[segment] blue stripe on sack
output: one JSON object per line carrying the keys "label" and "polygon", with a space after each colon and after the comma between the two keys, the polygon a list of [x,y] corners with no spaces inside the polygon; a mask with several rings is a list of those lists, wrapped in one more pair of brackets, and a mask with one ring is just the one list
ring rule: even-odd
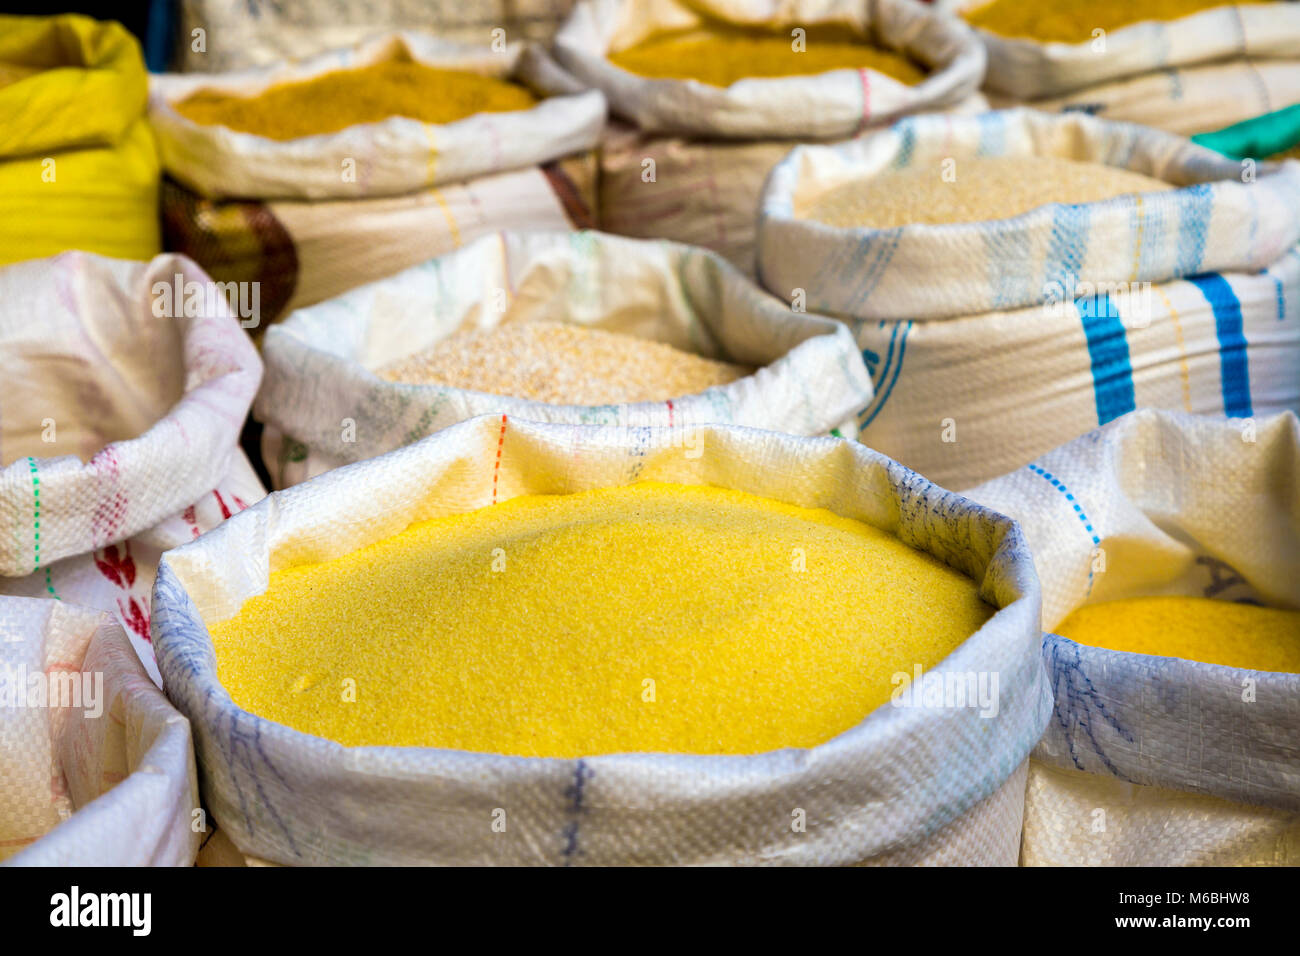
{"label": "blue stripe on sack", "polygon": [[904,120],[898,124],[898,131],[901,137],[901,142],[892,164],[892,168],[897,169],[906,167],[910,165],[914,151],[916,136],[912,121]]}
{"label": "blue stripe on sack", "polygon": [[879,399],[874,408],[868,407],[865,420],[861,423],[860,428],[866,428],[879,414],[887,402],[900,375],[905,353],[907,336],[913,325],[913,320],[908,320],[903,328],[897,355],[898,362],[894,367],[892,378],[883,393],[878,393]]}
{"label": "blue stripe on sack", "polygon": [[1187,279],[1204,295],[1214,314],[1219,345],[1224,413],[1229,417],[1252,417],[1252,407],[1248,363],[1240,302],[1228,281],[1218,274],[1210,273]]}
{"label": "blue stripe on sack", "polygon": [[980,134],[976,155],[981,156],[994,156],[1003,154],[1005,150],[1005,114],[995,111],[978,115]]}
{"label": "blue stripe on sack", "polygon": [[1052,283],[1060,283],[1066,292],[1074,288],[1086,253],[1090,228],[1090,211],[1088,205],[1074,205],[1062,204],[1055,207],[1049,247],[1044,262],[1043,289]]}
{"label": "blue stripe on sack", "polygon": [[1182,189],[1181,217],[1177,249],[1176,274],[1185,276],[1200,272],[1212,208],[1212,195],[1210,185],[1198,184]]}
{"label": "blue stripe on sack", "polygon": [[[873,398],[858,414],[860,429],[864,419],[871,414],[883,391],[882,386],[888,375],[894,361],[896,340],[899,332],[899,323],[893,323],[891,335],[886,351],[885,363],[878,368],[879,375],[875,374],[878,369],[872,369]],[[881,321],[877,323],[878,329],[883,329],[885,323]]]}
{"label": "blue stripe on sack", "polygon": [[[1138,272],[1133,278],[1137,280],[1144,276],[1158,275],[1166,272],[1169,266],[1166,257],[1170,244],[1166,239],[1168,213],[1171,208],[1176,208],[1160,193],[1146,195],[1142,202],[1142,231],[1143,241],[1138,253]],[[1133,207],[1135,216],[1138,205],[1134,202]]]}
{"label": "blue stripe on sack", "polygon": [[851,308],[860,307],[865,303],[885,272],[901,240],[902,226],[887,230],[873,231],[860,239],[850,260],[850,265],[856,268],[865,263],[869,263],[861,274],[857,285],[850,294],[849,303]]}
{"label": "blue stripe on sack", "polygon": [[1294,257],[1300,257],[1300,253],[1294,248],[1265,270],[1264,274],[1268,276],[1275,285],[1277,309],[1277,321],[1284,321],[1286,317],[1286,300],[1284,280],[1275,273],[1283,271],[1287,265],[1287,261]]}
{"label": "blue stripe on sack", "polygon": [[1031,267],[1029,262],[1030,242],[1028,231],[1019,229],[1005,230],[995,227],[983,235],[987,259],[987,279],[990,289],[990,308],[999,309],[1022,304],[1024,295],[1029,288],[1032,281]]}
{"label": "blue stripe on sack", "polygon": [[1098,421],[1100,426],[1136,408],[1135,395],[1130,356],[1125,330],[1117,309],[1107,294],[1077,299],[1076,306],[1083,324],[1090,358]]}
{"label": "blue stripe on sack", "polygon": [[[1062,481],[1041,467],[1031,463],[1026,466],[1031,472],[1041,477],[1061,493],[1072,506],[1074,512],[1084,526],[1092,541],[1094,546],[1100,546],[1100,538],[1096,533],[1090,520],[1073,494]],[[1090,554],[1088,580],[1088,594],[1090,595],[1093,583],[1093,562]]]}

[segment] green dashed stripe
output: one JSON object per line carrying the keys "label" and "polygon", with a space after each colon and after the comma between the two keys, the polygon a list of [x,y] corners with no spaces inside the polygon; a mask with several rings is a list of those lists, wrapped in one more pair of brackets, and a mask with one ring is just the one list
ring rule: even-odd
{"label": "green dashed stripe", "polygon": [[[33,573],[41,569],[40,542],[41,535],[40,530],[41,503],[40,496],[40,480],[36,460],[32,457],[28,457],[29,468],[32,478],[34,504],[33,505],[33,554],[34,558]],[[48,593],[57,600],[62,600],[53,587],[50,568],[48,564],[44,569],[45,582]]]}

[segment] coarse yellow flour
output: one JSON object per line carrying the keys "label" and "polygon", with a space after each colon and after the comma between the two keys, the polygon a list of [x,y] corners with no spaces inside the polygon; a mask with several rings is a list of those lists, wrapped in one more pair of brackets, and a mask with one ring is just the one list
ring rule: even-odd
{"label": "coarse yellow flour", "polygon": [[854,726],[892,696],[894,675],[936,665],[994,614],[969,578],[879,529],[821,510],[809,510],[731,490],[650,482],[559,496],[524,496],[468,513],[430,520],[335,560],[274,571],[266,592],[247,601],[235,617],[212,626],[220,679],[237,704],[255,714],[348,745],[423,745],[519,755],[563,757],[637,751],[743,754],[816,745]]}

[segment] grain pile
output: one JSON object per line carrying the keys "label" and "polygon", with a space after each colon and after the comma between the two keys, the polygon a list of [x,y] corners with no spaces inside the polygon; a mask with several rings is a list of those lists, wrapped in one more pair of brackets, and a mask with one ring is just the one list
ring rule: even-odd
{"label": "grain pile", "polygon": [[1158,179],[1113,166],[1049,156],[959,157],[952,169],[952,181],[946,181],[941,165],[927,165],[882,173],[829,188],[800,211],[800,216],[837,227],[891,228],[911,224],[972,223],[1013,217],[1049,203],[1077,204],[1104,200],[1130,194],[1169,190],[1175,187]]}
{"label": "grain pile", "polygon": [[410,384],[435,384],[556,404],[597,405],[666,400],[697,393],[748,375],[751,369],[690,354],[667,345],[632,336],[555,322],[524,322],[453,334],[428,350],[379,369],[376,374],[387,381]]}
{"label": "grain pile", "polygon": [[971,25],[1000,36],[1026,38],[1043,42],[1083,43],[1093,39],[1092,31],[1096,29],[1111,31],[1139,22],[1173,20],[1206,10],[1229,5],[1225,0],[1144,0],[1140,3],[1116,0],[1050,0],[1046,3],[1026,3],[1021,0],[995,0],[965,13],[964,17]]}
{"label": "grain pile", "polygon": [[529,756],[567,757],[633,751],[742,754],[816,745],[854,726],[895,692],[894,675],[934,666],[993,616],[972,580],[882,530],[832,514],[715,487],[643,483],[566,495],[525,496],[463,514],[435,519],[335,560],[275,571],[265,592],[248,600],[235,617],[211,626],[219,677],[237,704],[258,715],[348,745],[432,746]]}
{"label": "grain pile", "polygon": [[657,36],[608,57],[615,66],[645,77],[697,81],[722,88],[745,78],[768,78],[815,74],[840,69],[872,69],[912,86],[926,77],[924,69],[906,56],[861,40],[820,38],[815,34],[807,35],[804,50],[795,50],[790,32],[777,33],[718,28]]}
{"label": "grain pile", "polygon": [[329,72],[308,80],[274,85],[254,96],[245,97],[212,90],[199,90],[174,105],[178,113],[200,125],[218,125],[280,141],[339,131],[351,126],[377,122],[398,115],[431,124],[449,123],[482,112],[498,112],[530,109],[538,101],[527,89],[507,81],[467,71],[443,69],[405,60],[387,60],[365,67]]}
{"label": "grain pile", "polygon": [[1121,600],[1079,607],[1060,624],[1055,632],[1079,643],[1118,651],[1178,658],[1212,664],[1277,672],[1300,673],[1300,612],[1202,598],[1168,596]]}

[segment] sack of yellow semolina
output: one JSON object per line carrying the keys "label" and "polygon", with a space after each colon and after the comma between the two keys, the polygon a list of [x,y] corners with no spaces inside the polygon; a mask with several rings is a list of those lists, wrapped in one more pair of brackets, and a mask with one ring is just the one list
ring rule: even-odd
{"label": "sack of yellow semolina", "polygon": [[191,825],[200,803],[189,726],[144,671],[122,627],[101,612],[56,599],[0,596],[0,764],[0,863],[12,866],[184,866],[194,863],[201,835]]}
{"label": "sack of yellow semolina", "polygon": [[1026,865],[1275,865],[1300,863],[1300,731],[1295,704],[1300,686],[1300,421],[1291,413],[1234,422],[1169,412],[1138,411],[1053,452],[1025,467],[967,491],[972,498],[1016,518],[1024,528],[1044,590],[1044,658],[1056,697],[1054,718],[1031,759],[1023,854]]}
{"label": "sack of yellow semolina", "polygon": [[[575,758],[633,751],[741,755],[788,747],[814,747],[851,728],[893,696],[891,677],[918,664],[929,672],[994,614],[973,580],[878,529],[822,509],[800,508],[745,493],[701,486],[645,481],[567,495],[524,495],[470,512],[430,520],[332,561],[281,569],[234,617],[211,625],[219,678],[240,707],[257,715],[350,746],[428,746],[521,756]],[[889,602],[843,602],[868,573],[881,583]],[[337,706],[336,688],[347,679],[385,693],[359,695],[355,707]],[[370,607],[366,615],[337,615],[337,607]],[[654,694],[643,694],[642,675],[651,675]],[[793,634],[804,650],[790,653]]]}
{"label": "sack of yellow semolina", "polygon": [[1300,101],[1300,12],[1293,4],[1268,0],[1232,4],[1215,0],[1162,0],[1153,4],[1096,3],[1089,0],[1057,0],[1033,5],[1010,0],[942,0],[940,7],[972,24],[989,55],[985,87],[994,106],[1024,104],[1051,111],[1080,110],[1115,120],[1139,123],[1183,135],[1205,132]]}
{"label": "sack of yellow semolina", "polygon": [[670,3],[580,3],[556,37],[555,55],[569,72],[608,97],[612,113],[621,120],[602,147],[601,228],[621,234],[686,242],[718,251],[752,275],[755,208],[766,172],[798,141],[848,138],[904,114],[918,111],[987,108],[976,92],[982,72],[982,50],[965,26],[908,0],[827,4],[803,2],[782,5],[781,19],[757,23],[751,5],[733,0]]}
{"label": "sack of yellow semolina", "polygon": [[504,413],[534,421],[676,428],[686,441],[693,426],[716,421],[811,435],[851,428],[852,410],[870,399],[869,382],[860,352],[841,323],[793,310],[757,289],[717,254],[670,243],[633,240],[586,231],[575,233],[505,233],[480,239],[464,248],[291,315],[269,331],[262,346],[267,372],[253,415],[264,424],[263,455],[277,488],[292,485],[333,467],[381,454],[475,415]]}
{"label": "sack of yellow semolina", "polygon": [[768,291],[849,324],[872,372],[874,399],[857,414],[862,440],[947,487],[965,488],[996,477],[1136,408],[1155,407],[1244,418],[1300,408],[1300,163],[1264,164],[1245,182],[1240,163],[1164,133],[1075,114],[1055,115],[1019,108],[967,117],[908,117],[892,128],[847,144],[799,147],[772,172],[763,198],[759,239],[760,279]]}
{"label": "sack of yellow semolina", "polygon": [[[540,424],[497,415],[467,421],[398,451],[339,469],[284,492],[167,557],[155,590],[154,634],[169,695],[195,727],[207,807],[243,854],[284,863],[611,864],[630,863],[1013,863],[1018,852],[1024,760],[1047,719],[1035,579],[1015,525],[933,485],[857,443],[703,425],[689,449],[672,430]],[[397,705],[391,691],[413,674],[424,674],[444,691]],[[340,618],[362,633],[404,636],[348,640],[340,629],[313,629],[312,614]],[[367,720],[349,716],[334,683],[369,698]],[[283,665],[259,675],[268,626]],[[222,729],[237,725],[260,742],[251,755]],[[395,606],[374,608],[370,582],[381,579]],[[503,833],[491,828],[494,808],[510,820]]]}
{"label": "sack of yellow semolina", "polygon": [[50,256],[72,248],[124,259],[148,259],[161,251],[157,209],[160,172],[155,141],[145,116],[147,76],[138,42],[121,25],[77,15],[26,17],[0,15],[0,156],[0,264]]}
{"label": "sack of yellow semolina", "polygon": [[219,288],[190,261],[170,253],[146,262],[130,262],[80,253],[0,267],[0,355],[4,355],[0,431],[0,594],[56,600],[107,611],[121,624],[148,671],[157,677],[149,635],[149,602],[154,570],[161,552],[195,537],[266,493],[240,446],[240,434],[263,371],[256,352]]}
{"label": "sack of yellow semolina", "polygon": [[499,172],[527,167],[592,148],[604,124],[605,103],[598,91],[580,91],[546,98],[534,92],[538,79],[561,71],[541,49],[511,43],[505,51],[454,43],[416,32],[381,36],[297,63],[288,62],[231,74],[163,74],[150,78],[150,119],[158,134],[164,169],[181,184],[207,198],[302,199],[358,199],[406,194]]}

